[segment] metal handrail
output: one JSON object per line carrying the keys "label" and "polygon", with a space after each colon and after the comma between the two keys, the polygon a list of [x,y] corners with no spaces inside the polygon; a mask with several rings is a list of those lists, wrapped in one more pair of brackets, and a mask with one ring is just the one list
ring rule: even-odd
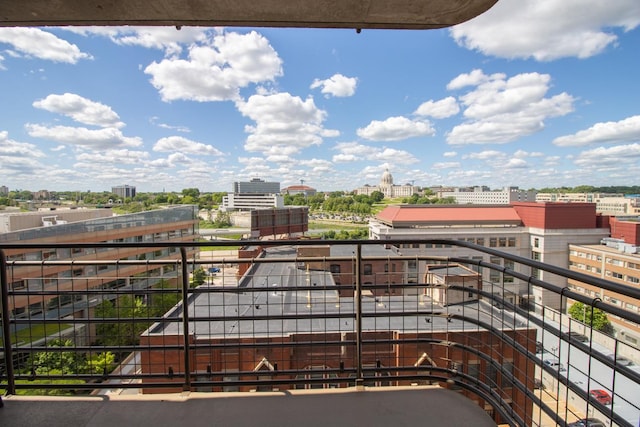
{"label": "metal handrail", "polygon": [[[388,289],[389,284],[362,284],[361,265],[367,261],[433,261],[465,264],[496,271],[558,294],[603,310],[632,322],[640,323],[640,315],[514,270],[479,260],[455,257],[417,255],[362,256],[362,247],[366,245],[395,245],[407,241],[357,241],[321,242],[333,245],[351,245],[355,247],[354,256],[318,257],[223,258],[225,264],[254,264],[311,262],[354,261],[353,285],[340,288],[355,290],[353,312],[345,311],[319,313],[307,312],[288,314],[204,315],[192,314],[180,305],[166,315],[135,318],[110,317],[101,319],[85,316],[64,320],[56,318],[12,318],[10,311],[10,299],[19,296],[36,297],[110,294],[114,297],[139,293],[140,289],[10,290],[8,272],[30,267],[97,265],[145,265],[151,268],[170,264],[180,266],[178,287],[171,289],[146,289],[142,291],[150,296],[176,294],[186,302],[199,295],[231,295],[246,292],[256,294],[273,292],[271,288],[189,288],[189,268],[213,263],[206,260],[188,259],[187,248],[212,246],[211,242],[101,243],[21,244],[3,244],[0,250],[0,280],[4,363],[5,367],[0,379],[7,381],[6,390],[13,395],[19,389],[47,389],[94,390],[115,388],[111,380],[142,380],[146,389],[181,387],[184,392],[203,386],[219,387],[232,386],[342,384],[346,381],[361,386],[371,379],[367,375],[372,373],[390,375],[380,381],[412,381],[417,380],[450,381],[492,402],[495,409],[517,426],[527,422],[519,416],[506,410],[509,406],[502,391],[451,367],[414,368],[402,366],[372,368],[365,366],[363,354],[367,346],[384,345],[393,346],[413,342],[410,338],[371,339],[365,334],[363,322],[368,319],[383,319],[390,316],[389,311],[364,311],[365,293]],[[193,322],[274,321],[298,321],[316,319],[353,320],[354,336],[350,339],[321,341],[323,348],[354,348],[355,362],[354,367],[326,368],[320,371],[327,375],[337,374],[337,378],[292,378],[308,375],[311,371],[303,369],[286,369],[275,372],[235,371],[237,377],[253,376],[255,380],[224,381],[218,371],[209,374],[220,379],[202,381],[191,365],[201,350],[256,349],[300,348],[316,345],[317,341],[235,343],[231,345],[220,343],[197,344],[190,337]],[[17,384],[16,380],[31,379],[32,373],[17,373],[13,354],[32,355],[43,351],[58,355],[69,351],[79,353],[149,351],[175,351],[181,353],[182,366],[172,366],[169,373],[79,374],[64,373],[40,376],[36,374],[31,383]],[[41,345],[25,344],[19,345],[11,342],[11,326],[41,324],[68,324],[82,326],[109,324],[123,324],[153,322],[160,324],[181,324],[182,340],[162,344],[97,346],[93,345],[75,345],[70,348]],[[4,250],[12,249],[77,248],[180,248],[180,259],[140,260],[97,260],[7,261]],[[568,389],[589,401],[586,392],[552,369],[544,365],[528,343],[524,345],[495,325],[465,314],[409,307],[401,312],[392,312],[393,318],[408,319],[428,316],[449,322],[453,320],[464,322],[490,332],[491,336],[515,349],[541,370],[554,377]],[[620,369],[615,362],[589,345],[569,341],[560,329],[494,293],[455,285],[447,285],[444,289],[472,293],[509,309],[515,321],[516,316],[526,319],[525,328],[540,328],[563,340],[638,384],[640,380],[638,373],[625,367]],[[640,290],[463,241],[435,239],[411,240],[411,242],[461,246],[629,296],[640,298]],[[494,365],[498,372],[559,424],[565,423],[565,419],[542,401],[530,388],[528,373],[525,384],[492,357],[464,344],[435,339],[415,338],[415,344],[441,345],[462,350]],[[242,243],[264,247],[318,245],[317,241],[296,241],[259,241]],[[281,285],[277,291],[321,291],[336,290],[334,286],[295,286]],[[398,289],[442,287],[423,283],[413,284],[393,284]],[[104,382],[45,384],[43,380],[79,380]],[[620,425],[629,424],[611,410],[608,417]],[[117,384],[117,388],[140,388],[140,383]],[[219,246],[236,246],[238,242],[215,242]],[[515,333],[518,327],[516,322],[506,329]],[[354,374],[356,378],[346,378],[347,374]]]}

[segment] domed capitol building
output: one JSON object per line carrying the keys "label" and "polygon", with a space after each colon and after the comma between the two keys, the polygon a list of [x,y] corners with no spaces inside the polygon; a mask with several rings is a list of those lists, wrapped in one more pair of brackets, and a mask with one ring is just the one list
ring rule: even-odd
{"label": "domed capitol building", "polygon": [[410,184],[398,185],[394,185],[392,176],[388,169],[385,169],[379,184],[376,186],[371,186],[367,184],[364,186],[356,189],[356,194],[371,195],[374,191],[379,191],[383,193],[385,197],[389,198],[400,197],[408,197],[419,192],[419,188]]}

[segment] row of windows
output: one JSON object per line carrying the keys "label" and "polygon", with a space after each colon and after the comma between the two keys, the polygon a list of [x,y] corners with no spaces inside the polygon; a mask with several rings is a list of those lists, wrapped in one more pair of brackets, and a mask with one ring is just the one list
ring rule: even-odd
{"label": "row of windows", "polygon": [[581,263],[577,263],[573,261],[569,262],[570,267],[574,267],[581,270],[590,271],[599,274],[601,273],[601,268],[599,267],[594,267],[590,265],[586,265]]}
{"label": "row of windows", "polygon": [[[64,260],[75,256],[79,256],[97,253],[109,250],[109,248],[59,248],[55,249],[44,249],[41,251],[30,252],[11,255],[7,257],[7,261],[43,261]],[[172,230],[168,232],[157,233],[145,235],[134,236],[126,238],[115,239],[110,242],[117,243],[136,243],[160,241],[166,241],[181,236],[193,235],[188,228],[178,230]]]}
{"label": "row of windows", "polygon": [[602,261],[602,256],[598,254],[595,254],[582,252],[575,250],[570,250],[570,256],[576,256],[581,258],[585,258],[589,260],[598,261],[598,262]]}
{"label": "row of windows", "polygon": [[639,278],[635,276],[625,275],[619,272],[606,270],[605,272],[605,276],[610,277],[612,277],[619,280],[624,280],[631,283],[636,284],[640,283],[640,278]]}
{"label": "row of windows", "polygon": [[[461,238],[457,240],[473,243],[484,247],[488,241],[488,247],[517,247],[517,237],[491,237],[487,238],[483,237],[471,238]],[[453,245],[443,244],[420,244],[414,243],[412,244],[402,244],[401,248],[423,248],[428,249],[449,248]]]}

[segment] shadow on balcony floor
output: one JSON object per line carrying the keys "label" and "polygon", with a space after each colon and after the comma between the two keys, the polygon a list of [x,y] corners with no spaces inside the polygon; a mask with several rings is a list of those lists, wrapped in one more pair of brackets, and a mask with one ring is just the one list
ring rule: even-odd
{"label": "shadow on balcony floor", "polygon": [[65,426],[120,427],[132,425],[139,426],[257,426],[264,427],[301,426],[306,427],[330,425],[334,427],[363,425],[370,426],[413,426],[418,425],[459,426],[466,425],[495,427],[495,423],[482,409],[466,398],[452,391],[435,387],[422,387],[400,388],[373,388],[362,392],[354,389],[323,391],[300,391],[261,393],[204,393],[94,397],[49,397],[15,396],[4,397],[4,408],[0,409],[0,425],[4,427],[25,426]]}

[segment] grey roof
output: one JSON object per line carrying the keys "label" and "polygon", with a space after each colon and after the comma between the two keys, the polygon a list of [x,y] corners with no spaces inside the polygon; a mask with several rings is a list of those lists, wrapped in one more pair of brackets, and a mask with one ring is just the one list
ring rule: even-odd
{"label": "grey roof", "polygon": [[[388,249],[383,245],[364,245],[361,252],[363,256],[391,256],[398,255],[396,251],[390,248]],[[356,249],[356,245],[332,245],[331,248],[331,256],[350,256],[354,254]]]}
{"label": "grey roof", "polygon": [[477,275],[478,273],[458,265],[443,265],[441,266],[429,266],[428,273],[432,273],[441,276],[462,276]]}
{"label": "grey roof", "polygon": [[[239,287],[203,286],[188,300],[189,317],[196,320],[190,322],[190,332],[199,337],[269,337],[301,333],[330,332],[355,332],[355,299],[351,297],[339,297],[338,288],[329,272],[321,271],[310,271],[296,268],[295,262],[287,263],[262,263],[257,265],[251,278],[245,281],[246,287]],[[513,327],[513,323],[499,316],[491,317],[490,313],[482,309],[483,304],[474,303],[445,307],[436,304],[427,297],[416,292],[408,296],[405,290],[405,295],[373,296],[370,292],[363,295],[362,309],[363,313],[362,326],[364,331],[388,330],[414,332],[473,330],[478,328],[475,324],[456,319],[447,319],[448,314],[461,315],[482,320],[488,323],[505,322],[505,326]],[[152,334],[182,334],[182,323],[177,317],[183,306],[179,306],[167,317],[176,318],[175,322],[164,322],[153,325],[146,333]],[[284,248],[279,248],[277,256],[282,257]],[[218,318],[213,320],[198,320]]]}

